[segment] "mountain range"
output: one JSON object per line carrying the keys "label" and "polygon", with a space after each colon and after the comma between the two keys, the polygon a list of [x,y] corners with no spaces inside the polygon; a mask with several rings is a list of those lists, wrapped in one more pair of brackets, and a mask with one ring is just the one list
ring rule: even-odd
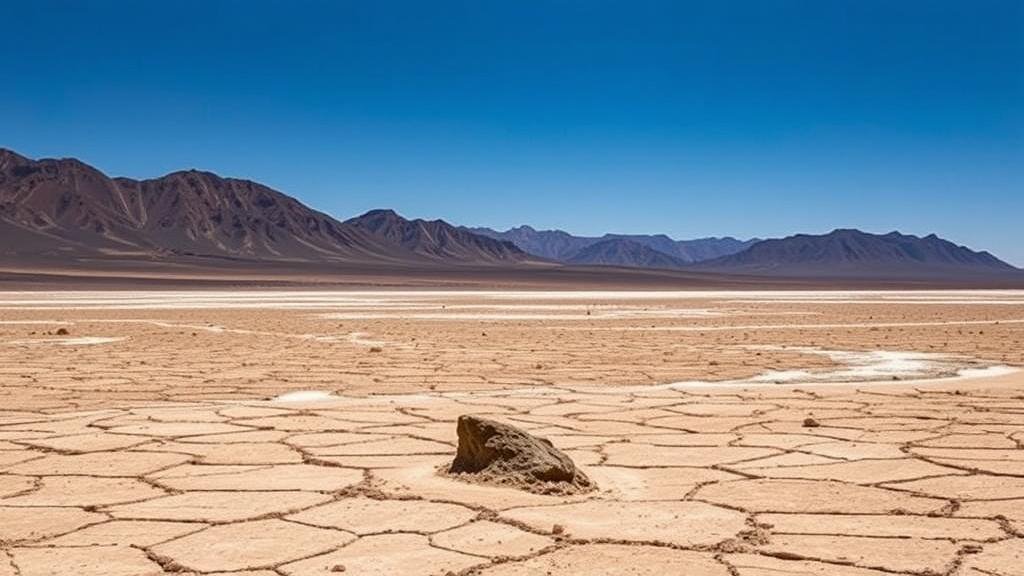
{"label": "mountain range", "polygon": [[799,234],[780,239],[761,239],[739,240],[729,237],[676,241],[664,235],[631,235],[609,234],[599,237],[580,237],[558,230],[538,231],[526,225],[500,232],[487,228],[472,228],[474,232],[513,243],[527,253],[570,264],[617,266],[648,268],[674,268],[756,276],[793,277],[939,278],[961,274],[986,276],[1018,273],[1017,269],[987,252],[977,252],[932,235],[921,237],[893,232],[881,235],[868,233],[853,229],[837,229],[822,235]]}
{"label": "mountain range", "polygon": [[78,268],[98,261],[167,263],[231,261],[266,267],[300,262],[309,269],[334,270],[363,265],[396,270],[495,269],[516,271],[589,270],[590,277],[612,274],[625,279],[651,276],[651,272],[628,272],[640,268],[671,278],[697,278],[703,282],[721,275],[746,278],[986,279],[1024,279],[1024,273],[986,252],[978,252],[932,235],[920,237],[891,232],[882,236],[845,228],[821,235],[800,234],[779,239],[739,240],[731,237],[676,240],[664,235],[607,234],[597,237],[575,236],[560,230],[538,231],[526,225],[504,231],[455,226],[442,220],[407,219],[391,210],[376,210],[342,221],[310,208],[291,197],[256,182],[194,170],[174,172],[158,178],[141,180],[109,176],[77,159],[31,159],[0,148],[0,264],[14,268],[30,262],[69,262]]}
{"label": "mountain range", "polygon": [[30,160],[8,150],[0,150],[0,238],[4,238],[0,255],[9,258],[40,256],[88,257],[97,255],[150,258],[169,258],[189,256],[267,261],[374,262],[516,263],[535,259],[510,243],[470,233],[441,221],[407,220],[390,211],[376,211],[342,222],[308,207],[289,196],[252,181],[220,177],[213,173],[193,170],[176,172],[150,180],[112,178],[75,159]]}
{"label": "mountain range", "polygon": [[[675,240],[663,234],[649,235],[606,234],[599,237],[575,236],[560,230],[537,230],[529,226],[524,225],[504,231],[498,231],[488,228],[468,228],[475,233],[512,242],[525,252],[555,261],[579,264],[596,264],[647,267],[651,261],[662,267],[676,267],[737,253],[756,243],[758,239],[740,240],[730,237],[715,237],[690,240]],[[658,256],[637,248],[636,243],[664,255]],[[621,257],[607,259],[617,252]],[[594,250],[588,250],[598,244],[603,246]],[[631,259],[628,255],[635,255],[637,259]]]}
{"label": "mountain range", "polygon": [[1017,274],[1020,270],[984,251],[975,251],[940,238],[934,234],[923,237],[903,234],[895,231],[883,235],[869,234],[853,229],[837,229],[827,234],[819,235],[798,234],[784,238],[761,241],[740,252],[695,264],[694,268],[705,270],[748,274],[798,277],[822,274],[837,278],[847,276],[885,278],[911,275],[923,277],[942,277],[968,274],[984,275]]}
{"label": "mountain range", "polygon": [[620,266],[644,268],[681,268],[686,266],[686,262],[678,258],[652,248],[648,245],[635,240],[620,238],[613,238],[594,243],[587,246],[570,257],[566,262],[570,264],[585,265]]}

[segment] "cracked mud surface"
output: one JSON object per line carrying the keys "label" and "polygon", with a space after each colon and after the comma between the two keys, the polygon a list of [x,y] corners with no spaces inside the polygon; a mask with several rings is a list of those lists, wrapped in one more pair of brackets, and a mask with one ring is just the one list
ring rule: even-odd
{"label": "cracked mud surface", "polygon": [[[258,576],[324,574],[637,575],[804,576],[1010,576],[1024,573],[1024,371],[943,380],[958,369],[1024,365],[1024,293],[949,293],[636,295],[576,294],[253,293],[0,294],[0,576],[218,574]],[[598,491],[574,496],[552,496],[458,482],[435,474],[454,455],[457,417],[465,413],[505,421],[552,440],[598,485]],[[815,351],[943,353],[943,359],[899,357],[880,371],[842,364],[874,359],[863,355],[824,355]],[[850,372],[874,376],[879,382],[843,382]],[[840,372],[841,380],[801,381]],[[274,398],[306,390],[323,394]],[[900,381],[918,374],[933,381]]]}

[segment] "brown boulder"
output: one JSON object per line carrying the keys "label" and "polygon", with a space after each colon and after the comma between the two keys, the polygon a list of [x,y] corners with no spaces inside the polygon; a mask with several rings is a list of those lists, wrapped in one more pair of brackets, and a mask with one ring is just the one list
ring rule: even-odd
{"label": "brown boulder", "polygon": [[537,493],[552,494],[578,493],[592,489],[594,485],[586,475],[578,469],[570,458],[558,449],[547,439],[534,436],[518,428],[504,423],[468,415],[464,415],[459,418],[457,426],[458,444],[456,456],[447,472],[460,479],[484,483],[505,485]]}

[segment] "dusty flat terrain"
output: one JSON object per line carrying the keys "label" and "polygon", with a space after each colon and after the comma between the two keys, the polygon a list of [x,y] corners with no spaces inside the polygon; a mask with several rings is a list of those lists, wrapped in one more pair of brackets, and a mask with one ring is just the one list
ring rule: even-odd
{"label": "dusty flat terrain", "polygon": [[[670,574],[739,576],[1024,575],[1024,371],[1024,292],[314,292],[28,292],[0,292],[0,575],[304,574]],[[455,453],[455,419],[468,412],[511,423],[546,437],[570,455],[599,488],[573,497],[546,496],[449,480],[435,474]]]}

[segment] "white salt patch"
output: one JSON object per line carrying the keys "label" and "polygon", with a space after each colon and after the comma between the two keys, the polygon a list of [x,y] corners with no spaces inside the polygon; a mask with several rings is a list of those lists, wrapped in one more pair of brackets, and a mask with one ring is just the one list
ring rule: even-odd
{"label": "white salt patch", "polygon": [[713,382],[707,381],[688,381],[659,386],[666,388],[680,388],[792,384],[866,384],[892,382],[917,382],[940,379],[991,377],[1013,373],[1018,370],[1007,366],[978,366],[965,360],[938,354],[896,351],[839,351],[800,347],[783,347],[761,346],[750,349],[784,350],[825,356],[837,363],[838,367],[818,371],[804,370],[793,370],[769,371],[751,378]]}
{"label": "white salt patch", "polygon": [[93,345],[103,344],[117,342],[125,340],[125,337],[75,337],[73,338],[47,338],[19,340],[8,342],[12,345],[22,345],[51,344],[64,346]]}
{"label": "white salt patch", "polygon": [[71,338],[59,343],[59,344],[68,346],[73,345],[92,345],[118,342],[126,339],[123,337],[82,337],[78,338]]}
{"label": "white salt patch", "polygon": [[748,302],[891,302],[914,303],[1024,304],[1024,290],[845,291],[628,291],[298,291],[263,291],[179,290],[175,291],[80,291],[76,292],[36,291],[0,292],[0,309],[170,309],[328,309],[369,307],[378,309],[383,308],[430,305],[457,305],[460,300],[484,299],[508,302],[548,300],[552,302],[642,300],[674,300],[729,299]]}
{"label": "white salt patch", "polygon": [[773,370],[751,378],[750,381],[759,382],[780,382],[799,381],[808,379],[813,376],[810,372],[803,370],[791,370],[777,371]]}
{"label": "white salt patch", "polygon": [[[492,320],[496,321],[503,320],[536,320],[571,319],[573,315],[535,314],[498,314],[442,313],[420,313],[406,314],[398,313],[394,314],[384,313],[339,313],[337,314],[325,314],[320,318],[334,320],[369,320],[392,319],[415,320]],[[585,319],[585,315],[580,315]]]}
{"label": "white salt patch", "polygon": [[329,400],[337,398],[329,392],[323,391],[294,391],[275,397],[272,401],[279,402],[316,402]]}
{"label": "white salt patch", "polygon": [[353,344],[365,346],[382,346],[386,344],[386,342],[367,338],[368,333],[360,332],[352,332],[347,337],[347,341]]}
{"label": "white salt patch", "polygon": [[721,325],[713,326],[663,326],[643,327],[637,326],[615,327],[587,327],[588,330],[654,331],[683,332],[692,332],[772,330],[868,328],[905,327],[954,326],[1013,324],[1024,324],[1024,318],[1012,318],[1010,319],[947,321],[895,322],[855,323],[774,324]]}
{"label": "white salt patch", "polygon": [[779,381],[822,382],[841,381],[846,382],[927,377],[943,374],[952,374],[963,364],[944,355],[913,352],[893,351],[844,351],[826,350],[804,347],[754,347],[760,349],[785,350],[828,357],[841,367],[820,371],[783,371],[780,378],[778,372],[769,372],[750,379],[747,381]]}
{"label": "white salt patch", "polygon": [[625,299],[739,299],[755,301],[767,301],[789,299],[795,299],[819,301],[837,301],[855,299],[890,299],[901,298],[913,300],[936,299],[979,300],[999,298],[1007,300],[1015,299],[1024,304],[1024,290],[905,290],[901,291],[877,290],[755,290],[748,291],[736,290],[694,290],[692,291],[586,291],[548,292],[532,291],[482,292],[477,294],[500,299],[602,299],[606,300]]}
{"label": "white salt patch", "polygon": [[69,325],[73,324],[72,322],[64,321],[29,320],[0,320],[0,325]]}
{"label": "white salt patch", "polygon": [[984,378],[1002,376],[1016,373],[1021,370],[1015,367],[1003,365],[995,365],[986,367],[974,368],[964,368],[958,371],[958,377],[963,379],[976,378]]}
{"label": "white salt patch", "polygon": [[383,319],[471,321],[475,320],[486,321],[570,320],[628,319],[633,318],[699,318],[725,316],[726,312],[703,309],[626,309],[622,308],[610,309],[582,310],[576,305],[577,312],[570,313],[492,312],[469,313],[465,312],[395,312],[391,310],[379,312],[351,312],[323,314],[318,318],[333,320],[378,320]]}
{"label": "white salt patch", "polygon": [[793,350],[805,353],[823,355],[847,367],[812,375],[816,378],[823,378],[829,380],[869,380],[878,378],[907,377],[921,376],[955,366],[944,355],[893,351],[836,351],[801,348],[793,348]]}
{"label": "white salt patch", "polygon": [[768,299],[729,300],[728,303],[746,304],[769,303],[802,304],[863,304],[880,305],[889,304],[946,305],[1024,305],[1024,300],[1000,300],[978,299],[946,299],[940,300],[928,298],[916,299],[905,298],[901,299],[810,299],[785,298],[772,298]]}

